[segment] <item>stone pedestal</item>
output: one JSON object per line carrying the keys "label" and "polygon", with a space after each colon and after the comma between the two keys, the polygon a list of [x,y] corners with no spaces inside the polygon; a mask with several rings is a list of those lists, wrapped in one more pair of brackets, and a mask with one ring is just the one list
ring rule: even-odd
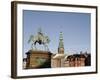
{"label": "stone pedestal", "polygon": [[30,69],[39,68],[51,68],[51,55],[52,53],[45,51],[29,51],[25,54],[27,54],[27,60],[26,65],[26,69]]}

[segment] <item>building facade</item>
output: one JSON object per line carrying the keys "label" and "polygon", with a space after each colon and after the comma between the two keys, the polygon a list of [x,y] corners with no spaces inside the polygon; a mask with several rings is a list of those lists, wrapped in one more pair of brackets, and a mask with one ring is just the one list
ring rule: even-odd
{"label": "building facade", "polygon": [[85,55],[81,54],[73,54],[75,55],[70,55],[65,59],[64,63],[64,67],[76,67],[85,66],[85,58],[86,60]]}

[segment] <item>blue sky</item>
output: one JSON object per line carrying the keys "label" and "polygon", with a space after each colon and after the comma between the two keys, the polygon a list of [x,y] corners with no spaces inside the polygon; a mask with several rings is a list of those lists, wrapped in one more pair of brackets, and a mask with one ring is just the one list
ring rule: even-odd
{"label": "blue sky", "polygon": [[90,26],[91,15],[88,13],[81,13],[65,12],[61,12],[45,11],[39,11],[27,10],[23,10],[23,41],[24,39],[23,44],[23,52],[24,56],[25,56],[24,52],[25,54],[30,48],[31,46],[32,45],[27,43],[29,38],[31,34],[34,35],[37,33],[39,27],[41,27],[44,34],[49,36],[50,40],[51,40],[48,46],[49,46],[50,51],[54,53],[57,53],[57,50],[59,42],[59,34],[62,30],[63,34],[64,42],[65,53],[67,54],[68,53],[74,53],[78,52],[79,53],[81,51],[85,52],[86,51],[90,52],[90,35],[91,33],[90,28],[91,24]]}

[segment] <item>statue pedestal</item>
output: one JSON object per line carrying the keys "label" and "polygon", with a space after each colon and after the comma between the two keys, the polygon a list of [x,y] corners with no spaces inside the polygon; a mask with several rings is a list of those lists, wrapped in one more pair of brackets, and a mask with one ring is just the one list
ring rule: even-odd
{"label": "statue pedestal", "polygon": [[27,57],[26,65],[26,69],[30,69],[41,68],[51,68],[51,55],[52,53],[45,51],[33,51],[31,50],[26,53]]}

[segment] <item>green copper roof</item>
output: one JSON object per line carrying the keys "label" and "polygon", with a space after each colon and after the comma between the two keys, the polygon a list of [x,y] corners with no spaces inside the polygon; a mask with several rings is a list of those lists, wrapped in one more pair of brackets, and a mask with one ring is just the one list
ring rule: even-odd
{"label": "green copper roof", "polygon": [[63,34],[64,33],[60,32],[59,43],[59,48],[64,48],[63,39]]}

